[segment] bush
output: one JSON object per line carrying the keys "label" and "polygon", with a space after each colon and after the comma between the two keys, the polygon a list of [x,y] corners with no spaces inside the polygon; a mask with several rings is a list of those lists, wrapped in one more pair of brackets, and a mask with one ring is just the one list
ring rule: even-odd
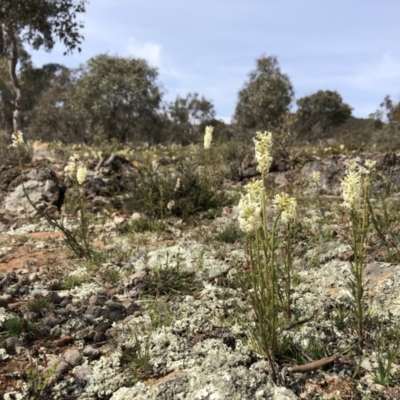
{"label": "bush", "polygon": [[[0,165],[7,166],[15,166],[19,164],[19,161],[15,154],[15,151],[10,151],[9,147],[12,143],[11,139],[11,135],[4,131],[0,131]],[[33,151],[31,146],[26,145],[26,146],[21,147],[20,151],[21,159],[24,164],[31,162],[32,158]]]}
{"label": "bush", "polygon": [[129,189],[130,194],[124,202],[124,208],[128,213],[137,212],[142,212],[150,217],[157,218],[163,218],[169,215],[174,215],[186,220],[192,215],[196,213],[213,209],[217,209],[228,204],[229,200],[222,188],[223,178],[222,174],[217,173],[213,174],[202,170],[196,166],[182,163],[176,167],[177,172],[166,171],[157,172],[150,170],[146,170],[142,171],[142,175]]}

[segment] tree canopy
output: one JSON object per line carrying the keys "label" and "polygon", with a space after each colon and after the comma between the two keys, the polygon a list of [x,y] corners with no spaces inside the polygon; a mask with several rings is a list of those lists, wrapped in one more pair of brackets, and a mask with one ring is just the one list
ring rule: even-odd
{"label": "tree canopy", "polygon": [[78,77],[73,101],[77,112],[81,114],[82,120],[87,121],[86,129],[90,130],[92,136],[97,133],[109,140],[113,138],[122,141],[145,138],[151,141],[156,133],[160,120],[157,112],[162,98],[162,91],[156,82],[158,75],[157,69],[149,66],[145,60],[140,59],[119,57],[102,54],[92,58],[84,65],[78,69]]}
{"label": "tree canopy", "polygon": [[249,73],[249,78],[240,91],[238,95],[238,100],[235,111],[234,120],[239,129],[264,130],[272,130],[278,126],[288,111],[294,95],[294,91],[291,83],[289,77],[281,72],[276,56],[267,57],[263,56],[256,61],[256,68]]}
{"label": "tree canopy", "polygon": [[304,134],[311,132],[317,125],[322,133],[325,134],[333,127],[344,123],[351,115],[352,109],[348,104],[344,103],[339,93],[335,91],[325,90],[320,90],[310,96],[306,96],[297,100],[297,104],[298,108],[297,113],[297,119],[300,131]]}
{"label": "tree canopy", "polygon": [[76,49],[80,50],[80,45],[83,38],[79,32],[83,24],[77,21],[77,14],[85,12],[85,6],[86,0],[43,0],[39,1],[31,0],[22,1],[10,0],[2,0],[0,6],[0,54],[8,59],[9,65],[9,73],[15,93],[15,98],[13,118],[14,131],[20,129],[22,124],[22,116],[24,109],[24,100],[23,91],[17,75],[17,65],[20,60],[25,43],[29,45],[35,50],[43,47],[47,51],[52,51],[57,39],[61,41],[65,47],[65,53],[69,53]]}
{"label": "tree canopy", "polygon": [[215,110],[212,101],[208,100],[204,96],[200,97],[198,93],[189,93],[184,97],[177,96],[176,100],[168,104],[165,108],[165,112],[167,117],[171,122],[167,136],[173,140],[179,141],[184,144],[194,143],[198,139],[200,126],[204,124],[204,122],[214,119],[215,115]]}

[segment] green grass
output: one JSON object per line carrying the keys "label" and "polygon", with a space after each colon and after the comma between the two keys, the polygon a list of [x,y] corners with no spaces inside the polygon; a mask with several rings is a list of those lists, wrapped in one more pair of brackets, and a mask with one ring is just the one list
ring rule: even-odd
{"label": "green grass", "polygon": [[151,322],[152,328],[155,329],[162,327],[170,327],[176,318],[176,317],[171,309],[168,304],[165,303],[165,301],[159,301],[155,300],[157,301],[151,302],[147,305],[146,310],[150,318]]}
{"label": "green grass", "polygon": [[66,277],[63,283],[62,287],[67,290],[70,290],[76,287],[80,286],[85,282],[87,281],[87,277],[82,275],[68,275],[70,276]]}
{"label": "green grass", "polygon": [[30,311],[38,313],[43,313],[53,308],[54,307],[53,303],[44,297],[39,297],[34,299],[27,303],[27,309]]}
{"label": "green grass", "polygon": [[168,170],[154,172],[150,169],[143,169],[140,178],[133,182],[129,189],[128,196],[124,201],[124,210],[130,214],[133,212],[141,212],[154,219],[161,219],[169,215],[177,216],[184,220],[188,220],[190,216],[203,212],[211,212],[210,210],[218,209],[230,203],[229,198],[222,189],[223,177],[220,173],[210,171],[199,173],[196,165],[185,163],[176,166],[177,172],[171,172]]}
{"label": "green grass", "polygon": [[217,232],[213,235],[213,239],[219,242],[227,243],[228,244],[243,243],[245,236],[245,235],[242,230],[241,231],[237,224],[232,224],[228,226]]}
{"label": "green grass", "polygon": [[122,346],[122,368],[130,373],[132,381],[134,382],[148,378],[154,375],[154,370],[153,366],[150,361],[150,341],[147,337],[143,344],[139,339],[137,335],[133,333],[135,339],[135,343],[131,347]]}
{"label": "green grass", "polygon": [[101,282],[112,287],[113,287],[117,286],[121,279],[120,272],[115,269],[107,268],[103,270],[99,274]]}
{"label": "green grass", "polygon": [[0,337],[20,337],[23,335],[28,339],[32,339],[36,334],[37,324],[30,322],[23,318],[18,317],[14,317],[9,319],[4,322],[3,326],[3,330],[4,331],[0,332]]}
{"label": "green grass", "polygon": [[201,285],[196,279],[196,270],[190,271],[184,270],[180,265],[179,260],[175,260],[172,264],[168,259],[164,265],[160,265],[148,270],[148,274],[143,278],[142,283],[144,286],[143,294],[147,296],[156,297],[164,296],[171,297],[175,297],[179,295],[194,295],[199,289]]}

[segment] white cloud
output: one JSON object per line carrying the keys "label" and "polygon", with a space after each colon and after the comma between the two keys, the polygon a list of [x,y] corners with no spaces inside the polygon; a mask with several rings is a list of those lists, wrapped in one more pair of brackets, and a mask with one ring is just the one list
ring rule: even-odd
{"label": "white cloud", "polygon": [[130,37],[128,46],[128,50],[131,55],[135,57],[144,59],[148,61],[150,65],[160,68],[161,64],[161,45],[154,43],[150,42],[140,43],[136,40]]}

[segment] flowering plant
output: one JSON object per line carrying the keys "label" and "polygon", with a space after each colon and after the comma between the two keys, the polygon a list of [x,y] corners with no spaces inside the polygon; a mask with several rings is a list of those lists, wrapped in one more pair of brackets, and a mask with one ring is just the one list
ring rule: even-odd
{"label": "flowering plant", "polygon": [[[23,134],[20,130],[11,135],[12,142],[11,147],[16,149],[19,165],[22,189],[25,197],[36,213],[42,217],[53,227],[60,230],[65,236],[65,244],[80,257],[91,258],[92,254],[87,238],[88,228],[87,220],[85,211],[84,196],[80,196],[81,203],[80,222],[79,232],[73,232],[66,227],[63,221],[63,219],[59,220],[38,208],[33,201],[32,201],[23,181],[23,168],[20,148],[24,143]],[[70,159],[68,164],[65,169],[65,172],[71,176],[79,185],[82,185],[86,178],[87,171],[85,167],[80,166],[78,167],[79,156],[75,153]]]}
{"label": "flowering plant", "polygon": [[[247,252],[251,268],[252,290],[250,295],[253,308],[257,317],[253,334],[258,350],[266,355],[270,366],[272,379],[275,383],[277,379],[275,368],[275,356],[278,350],[278,339],[279,331],[278,324],[279,300],[289,319],[290,317],[290,280],[291,258],[291,223],[296,217],[296,200],[285,193],[277,194],[272,201],[275,212],[272,221],[268,221],[267,212],[267,196],[264,184],[266,175],[272,162],[271,150],[272,144],[272,134],[268,132],[262,133],[258,131],[254,140],[256,157],[262,177],[247,184],[238,204],[238,220],[240,229],[247,234]],[[277,238],[281,222],[287,234],[283,252],[288,253],[284,261],[285,267],[283,273],[279,275],[277,264],[277,252],[278,242]]]}
{"label": "flowering plant", "polygon": [[353,308],[353,313],[355,318],[357,335],[360,343],[362,342],[364,333],[364,322],[365,316],[368,310],[368,306],[365,300],[365,285],[364,278],[366,241],[370,223],[370,213],[368,207],[370,195],[371,175],[375,165],[375,162],[371,160],[366,160],[364,166],[353,163],[349,165],[344,178],[341,183],[344,202],[343,205],[348,210],[350,218],[351,240],[351,244],[354,255],[350,270],[351,272],[351,277],[348,281],[349,290],[354,301]]}

